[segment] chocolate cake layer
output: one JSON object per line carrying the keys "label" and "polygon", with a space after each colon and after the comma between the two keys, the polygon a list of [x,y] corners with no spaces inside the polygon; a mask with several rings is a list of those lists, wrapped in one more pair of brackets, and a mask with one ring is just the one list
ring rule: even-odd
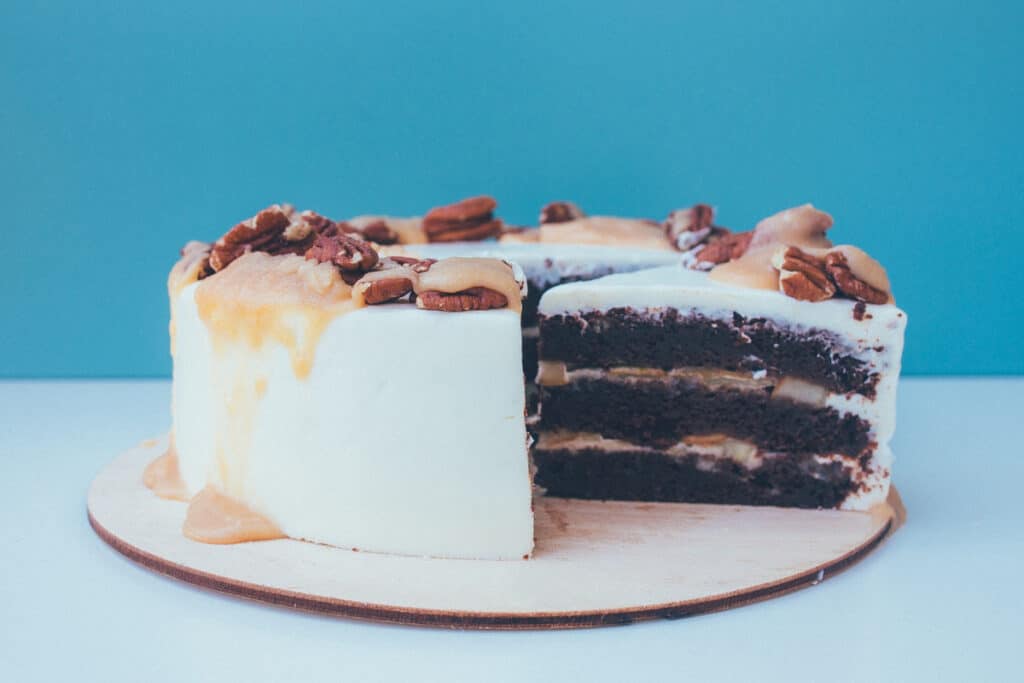
{"label": "chocolate cake layer", "polygon": [[851,478],[849,468],[839,463],[820,464],[807,454],[785,454],[766,459],[760,467],[749,469],[730,460],[718,461],[710,469],[695,455],[671,456],[654,450],[611,452],[597,449],[567,450],[537,450],[532,454],[537,471],[534,482],[546,489],[549,496],[589,499],[785,506],[804,508],[837,508],[857,486]]}
{"label": "chocolate cake layer", "polygon": [[668,378],[662,381],[636,381],[607,378],[579,378],[564,386],[540,387],[542,429],[594,432],[609,438],[619,438],[660,448],[669,447],[687,436],[718,433],[749,441],[768,451],[830,453],[859,456],[869,448],[869,423],[853,415],[842,415],[833,408],[813,406],[770,396],[768,392],[721,388],[711,389],[690,379]]}
{"label": "chocolate cake layer", "polygon": [[539,323],[541,332],[540,359],[565,361],[569,367],[607,368],[617,366],[651,367],[665,369],[682,366],[710,367],[733,371],[767,371],[771,374],[801,378],[837,393],[855,392],[873,399],[879,378],[865,363],[849,354],[840,338],[823,330],[793,331],[781,328],[766,319],[748,318],[735,314],[727,321],[709,318],[700,314],[683,314],[673,308],[654,315],[630,308],[614,308],[577,315],[542,316]]}

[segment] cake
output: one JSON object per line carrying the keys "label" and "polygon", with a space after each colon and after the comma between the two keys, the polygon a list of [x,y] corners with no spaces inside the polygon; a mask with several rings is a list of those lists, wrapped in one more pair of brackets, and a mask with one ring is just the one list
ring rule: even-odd
{"label": "cake", "polygon": [[[537,228],[511,228],[495,215],[496,201],[483,195],[432,209],[420,217],[360,216],[341,222],[276,204],[233,227],[213,243],[189,242],[169,275],[173,377],[171,446],[145,470],[145,482],[158,496],[189,502],[182,531],[195,542],[230,543],[288,537],[349,549],[417,556],[502,560],[528,558],[533,548],[533,493],[575,498],[865,509],[885,499],[889,485],[895,396],[906,316],[894,303],[885,270],[861,250],[827,240],[832,217],[808,205],[781,212],[743,233],[715,225],[713,209],[703,203],[674,211],[663,221],[585,215],[576,205],[558,201],[543,207]],[[525,363],[539,386],[539,414],[528,419],[537,441],[527,435]]]}
{"label": "cake", "polygon": [[883,501],[888,493],[892,456],[889,445],[895,422],[895,397],[906,317],[894,304],[888,279],[880,265],[855,246],[833,246],[826,236],[832,217],[808,205],[781,212],[760,222],[754,230],[737,234],[690,215],[677,216],[685,263],[556,287],[546,292],[539,303],[540,413],[534,456],[537,483],[548,495],[580,498],[762,505],[863,510]]}
{"label": "cake", "polygon": [[170,274],[173,399],[172,448],[148,468],[145,481],[158,495],[190,501],[183,532],[196,541],[222,543],[288,537],[346,548],[407,555],[481,559],[517,559],[529,556],[533,545],[531,480],[524,415],[520,319],[525,280],[519,268],[498,259],[455,257],[439,260],[381,256],[370,237],[382,224],[371,221],[355,226],[276,204],[230,230],[214,244],[190,243]]}

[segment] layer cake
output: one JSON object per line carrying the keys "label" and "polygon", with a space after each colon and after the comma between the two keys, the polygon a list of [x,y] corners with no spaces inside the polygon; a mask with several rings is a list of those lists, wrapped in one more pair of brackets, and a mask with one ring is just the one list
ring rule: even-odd
{"label": "layer cake", "polygon": [[824,237],[832,218],[808,205],[773,215],[747,234],[710,229],[690,241],[686,266],[671,266],[561,286],[546,292],[540,303],[540,409],[539,436],[534,451],[537,484],[555,496],[592,498],[866,509],[885,499],[889,488],[896,391],[906,316],[893,302],[883,268],[854,246],[834,246]]}

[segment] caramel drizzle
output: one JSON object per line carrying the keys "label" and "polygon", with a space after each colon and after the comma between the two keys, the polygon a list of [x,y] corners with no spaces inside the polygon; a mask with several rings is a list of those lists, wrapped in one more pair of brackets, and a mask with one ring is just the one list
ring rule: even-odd
{"label": "caramel drizzle", "polygon": [[892,292],[885,269],[874,259],[858,248],[849,245],[833,246],[826,236],[826,231],[834,224],[831,215],[816,209],[811,203],[779,212],[760,221],[755,228],[749,249],[741,257],[716,266],[708,273],[711,279],[722,283],[751,288],[779,291],[780,271],[773,266],[772,258],[780,248],[795,246],[808,253],[820,257],[832,251],[840,251],[846,256],[851,273],[858,279],[883,292]]}
{"label": "caramel drizzle", "polygon": [[351,309],[351,288],[343,282],[333,264],[317,264],[294,255],[276,256],[255,252],[239,258],[216,276],[203,280],[196,289],[195,298],[200,317],[209,331],[215,352],[222,356],[233,351],[239,343],[258,350],[270,339],[287,349],[295,376],[301,379],[307,377],[311,371],[319,338],[332,321],[339,315]]}
{"label": "caramel drizzle", "polygon": [[190,502],[183,527],[183,534],[192,540],[212,544],[231,544],[244,542],[277,539],[286,537],[274,523],[238,500],[226,495],[213,486],[206,486]]}
{"label": "caramel drizzle", "polygon": [[501,293],[507,300],[509,309],[520,313],[522,306],[522,284],[516,280],[512,267],[501,259],[468,257],[452,257],[435,262],[424,272],[419,272],[409,265],[399,264],[371,272],[360,278],[353,290],[353,301],[356,307],[367,306],[364,296],[369,284],[377,281],[403,278],[411,281],[412,289],[417,295],[427,291],[436,291],[448,294],[458,293],[472,288],[481,287]]}
{"label": "caramel drizzle", "polygon": [[621,246],[661,250],[673,250],[672,245],[666,240],[664,228],[660,225],[642,220],[603,216],[588,216],[565,222],[542,224],[538,230],[538,241],[545,243],[557,243],[583,245]]}
{"label": "caramel drizzle", "polygon": [[180,474],[179,461],[172,434],[166,451],[150,463],[145,469],[143,475],[143,484],[159,497],[167,500],[188,501],[190,497],[186,486]]}

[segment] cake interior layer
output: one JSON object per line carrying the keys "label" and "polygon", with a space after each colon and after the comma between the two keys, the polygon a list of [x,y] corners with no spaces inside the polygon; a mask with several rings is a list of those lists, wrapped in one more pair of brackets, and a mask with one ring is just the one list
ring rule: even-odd
{"label": "cake interior layer", "polygon": [[666,369],[682,366],[713,367],[731,371],[762,372],[803,379],[838,393],[855,393],[874,398],[879,376],[863,360],[856,358],[841,337],[824,330],[788,330],[769,320],[732,315],[730,319],[714,319],[699,313],[682,313],[675,309],[660,310],[654,313],[627,308],[613,308],[606,311],[593,311],[571,315],[540,316],[540,359],[563,361],[570,367],[595,367],[634,366]]}
{"label": "cake interior layer", "polygon": [[711,386],[686,376],[669,375],[653,380],[607,373],[599,376],[576,376],[571,383],[560,386],[540,386],[541,428],[545,431],[559,430],[593,432],[609,438],[619,438],[663,449],[692,434],[720,434],[751,442],[765,451],[835,453],[857,457],[869,451],[872,446],[869,423],[856,415],[842,414],[835,409],[772,396],[771,387],[753,390],[726,386]]}
{"label": "cake interior layer", "polygon": [[763,460],[759,467],[751,469],[730,459],[717,460],[711,467],[698,454],[672,455],[649,449],[610,451],[599,449],[564,450],[537,448],[533,456],[536,469],[535,482],[551,496],[588,499],[784,506],[806,508],[837,508],[858,488],[850,467],[839,461],[821,462],[811,454],[779,454]]}

